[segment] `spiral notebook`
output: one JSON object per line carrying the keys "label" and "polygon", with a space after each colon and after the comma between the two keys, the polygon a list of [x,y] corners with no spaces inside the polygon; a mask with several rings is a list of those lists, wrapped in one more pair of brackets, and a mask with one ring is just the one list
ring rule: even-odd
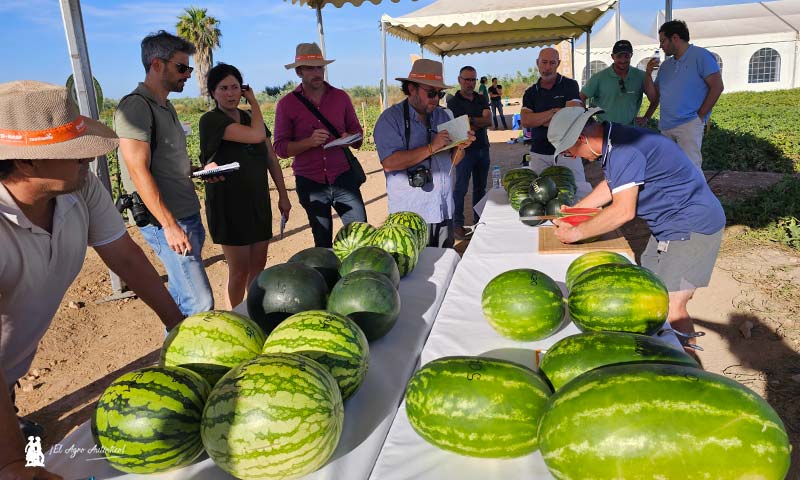
{"label": "spiral notebook", "polygon": [[204,178],[216,176],[221,176],[227,173],[237,171],[239,170],[240,166],[239,162],[232,162],[232,163],[223,165],[215,168],[204,170],[199,170],[191,174],[193,178]]}

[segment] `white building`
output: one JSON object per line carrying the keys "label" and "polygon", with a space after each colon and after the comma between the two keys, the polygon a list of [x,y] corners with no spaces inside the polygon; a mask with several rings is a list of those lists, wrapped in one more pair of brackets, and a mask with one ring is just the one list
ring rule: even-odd
{"label": "white building", "polygon": [[[800,0],[780,0],[765,2],[673,10],[673,18],[687,22],[692,44],[706,48],[715,55],[720,65],[726,92],[745,91],[760,91],[800,87],[800,73],[797,66],[800,61]],[[631,64],[643,69],[658,47],[657,29],[664,21],[663,12],[659,12],[651,34],[644,34],[628,24],[622,16],[620,23],[621,38],[632,42],[634,49]],[[611,65],[611,51],[616,39],[616,20],[613,16],[602,29],[590,36],[590,70],[592,74]],[[586,79],[585,40],[575,46],[576,79],[582,85]]]}

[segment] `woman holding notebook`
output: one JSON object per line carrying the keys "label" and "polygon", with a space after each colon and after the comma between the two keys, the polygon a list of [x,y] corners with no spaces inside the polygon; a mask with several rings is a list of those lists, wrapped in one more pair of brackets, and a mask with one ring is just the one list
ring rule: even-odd
{"label": "woman holding notebook", "polygon": [[[202,116],[199,123],[201,162],[209,169],[237,162],[240,166],[239,170],[226,172],[222,181],[206,184],[205,204],[209,231],[214,243],[221,244],[228,267],[228,280],[226,292],[226,305],[230,310],[242,301],[247,287],[266,265],[269,240],[272,236],[272,216],[269,191],[268,174],[272,176],[279,194],[278,210],[287,219],[291,208],[280,167],[269,140],[271,134],[265,125],[259,105],[252,90],[244,84],[239,70],[235,66],[219,63],[209,71],[207,79],[208,91],[216,103],[216,108]],[[251,107],[249,112],[239,108],[241,98],[245,98]]]}

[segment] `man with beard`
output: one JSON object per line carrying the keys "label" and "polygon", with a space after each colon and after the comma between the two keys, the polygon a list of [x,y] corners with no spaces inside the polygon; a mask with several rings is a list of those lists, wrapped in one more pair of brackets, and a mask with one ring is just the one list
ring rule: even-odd
{"label": "man with beard", "polygon": [[101,259],[129,285],[158,315],[168,329],[182,320],[182,315],[144,254],[129,236],[109,194],[94,175],[88,172],[89,163],[97,156],[105,154],[117,146],[117,138],[113,131],[100,122],[81,116],[64,87],[31,81],[0,83],[0,244],[0,366],[0,433],[0,479],[61,479],[41,468],[26,467],[24,436],[42,436],[42,427],[28,419],[18,418],[15,413],[14,385],[30,368],[39,343],[47,330],[67,290],[82,268],[88,244],[94,247]]}
{"label": "man with beard", "polygon": [[167,272],[169,291],[185,316],[214,309],[213,296],[201,255],[206,233],[200,218],[200,204],[191,178],[192,166],[186,149],[186,136],[176,111],[167,98],[170,92],[181,92],[194,69],[189,66],[189,56],[195,52],[195,46],[181,38],[161,31],[144,38],[141,44],[141,56],[146,75],[144,82],[120,101],[114,116],[114,125],[120,140],[120,169],[125,190],[139,196],[149,212],[149,224],[140,227],[141,234],[159,257]]}

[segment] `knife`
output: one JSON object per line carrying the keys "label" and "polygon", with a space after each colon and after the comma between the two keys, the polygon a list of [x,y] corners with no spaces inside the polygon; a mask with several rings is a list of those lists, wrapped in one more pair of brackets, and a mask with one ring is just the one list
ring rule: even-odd
{"label": "knife", "polygon": [[560,217],[554,215],[544,215],[540,216],[523,216],[519,217],[520,222],[521,221],[538,221],[553,220]]}

